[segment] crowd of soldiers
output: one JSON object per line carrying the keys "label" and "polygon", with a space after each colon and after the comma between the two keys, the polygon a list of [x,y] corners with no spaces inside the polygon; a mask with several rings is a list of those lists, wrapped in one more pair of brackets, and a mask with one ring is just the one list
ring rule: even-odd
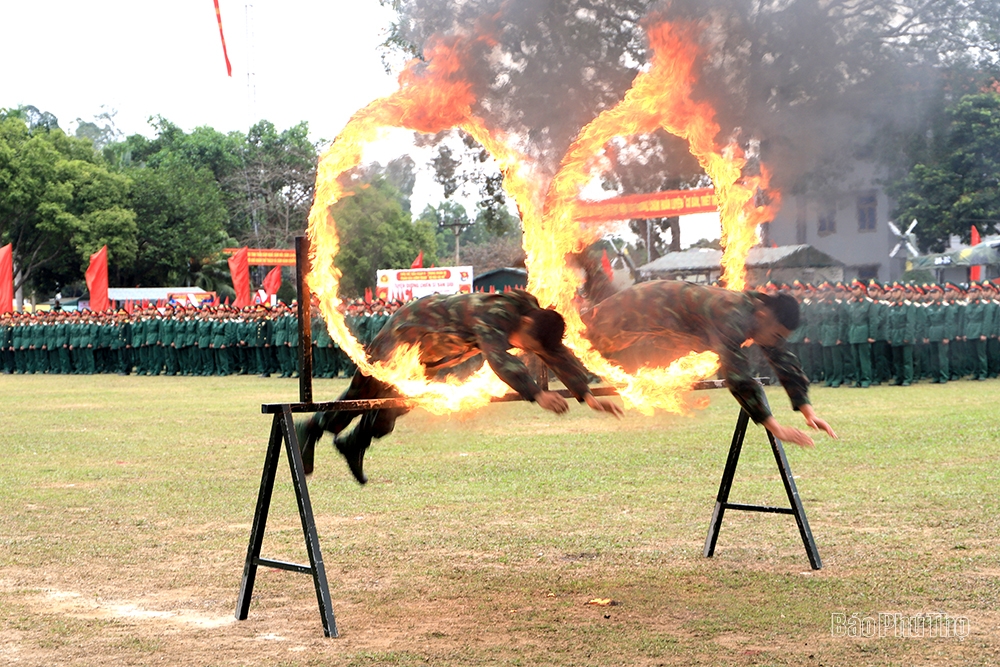
{"label": "crowd of soldiers", "polygon": [[924,379],[937,384],[959,379],[982,380],[1000,375],[1000,292],[995,284],[988,282],[954,285],[883,284],[855,280],[849,284],[825,282],[817,286],[796,281],[790,285],[767,285],[764,290],[787,291],[800,302],[802,324],[787,340],[812,384],[823,383],[828,387],[851,386],[863,388],[884,383],[905,387]]}
{"label": "crowd of soldiers", "polygon": [[[850,283],[764,285],[763,291],[790,293],[801,305],[801,326],[788,337],[788,343],[813,385],[866,387],[886,383],[905,387],[923,379],[939,384],[964,378],[979,380],[1000,376],[1000,292],[994,283],[927,285],[854,281]],[[273,307],[263,304],[238,310],[224,305],[200,307],[171,305],[102,312],[57,310],[33,313],[4,313],[0,319],[0,371],[6,373],[184,375],[244,375],[297,377],[299,336],[297,306],[280,303]],[[351,377],[356,366],[331,337],[315,306],[311,323],[314,378]],[[367,346],[401,303],[356,299],[343,304],[347,326],[361,343]]]}
{"label": "crowd of soldiers", "polygon": [[[60,310],[3,314],[0,318],[0,370],[4,373],[94,374],[107,373],[147,375],[196,376],[249,374],[264,376],[297,377],[299,336],[297,305],[278,302],[273,308],[266,304],[239,309],[223,305],[197,307],[172,304],[134,308],[131,313],[123,309],[98,312],[86,310]],[[355,365],[331,338],[325,323],[314,306],[311,323],[314,377],[331,378],[353,375]],[[400,304],[359,300],[344,303],[344,314],[348,326],[362,344],[369,343]]]}

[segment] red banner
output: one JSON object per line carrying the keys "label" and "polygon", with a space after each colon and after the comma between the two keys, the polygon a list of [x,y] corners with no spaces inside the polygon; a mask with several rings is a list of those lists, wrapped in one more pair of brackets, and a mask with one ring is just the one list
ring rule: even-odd
{"label": "red banner", "polygon": [[238,309],[251,305],[252,301],[250,284],[249,269],[249,265],[247,259],[249,249],[245,247],[238,250],[233,256],[228,259],[228,263],[231,273],[234,289],[236,294],[236,298],[233,305]]}
{"label": "red banner", "polygon": [[[294,249],[248,249],[248,265],[253,266],[295,266],[296,262]],[[232,255],[242,250],[237,248],[224,248],[226,254]]]}
{"label": "red banner", "polygon": [[581,201],[577,203],[575,218],[581,222],[602,222],[620,220],[658,218],[718,211],[714,188],[701,188],[688,190],[666,191],[654,193],[623,196],[600,201]]}
{"label": "red banner", "polygon": [[90,298],[90,310],[97,312],[101,312],[109,308],[108,285],[107,246],[105,245],[97,252],[90,256],[90,264],[85,276]]}
{"label": "red banner", "polygon": [[13,302],[14,296],[13,273],[12,244],[8,244],[0,249],[0,313],[4,313],[13,312]]}

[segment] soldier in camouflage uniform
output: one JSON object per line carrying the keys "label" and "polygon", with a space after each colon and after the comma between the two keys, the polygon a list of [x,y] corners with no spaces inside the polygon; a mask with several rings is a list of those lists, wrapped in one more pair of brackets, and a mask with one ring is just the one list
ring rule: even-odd
{"label": "soldier in camouflage uniform", "polygon": [[602,355],[630,369],[645,365],[662,366],[690,352],[712,351],[720,355],[721,373],[734,397],[755,423],[762,424],[778,438],[804,446],[813,445],[812,439],[802,430],[780,425],[767,408],[763,389],[753,376],[745,343],[750,340],[758,346],[791,400],[793,409],[801,412],[810,427],[824,430],[832,437],[836,437],[830,426],[816,415],[808,399],[808,382],[795,357],[785,349],[785,338],[800,324],[798,303],[787,294],[772,296],[756,292],[737,292],[678,281],[652,281],[637,284],[604,300],[582,314],[590,341]]}
{"label": "soldier in camouflage uniform", "polygon": [[[368,347],[368,356],[374,361],[388,360],[396,348],[403,345],[418,345],[427,376],[431,377],[455,367],[477,355],[482,355],[495,373],[525,399],[536,402],[544,409],[560,414],[568,410],[567,402],[558,393],[542,390],[534,381],[524,363],[507,351],[513,346],[538,355],[578,400],[595,410],[620,416],[623,410],[613,402],[595,398],[588,388],[589,372],[563,343],[564,321],[556,311],[540,308],[536,298],[521,289],[501,294],[474,293],[429,296],[409,303],[394,314]],[[380,438],[392,432],[396,419],[407,412],[409,408],[393,408],[363,412],[359,423],[347,436],[339,435],[357,414],[338,412],[317,413],[308,420],[300,420],[296,427],[307,473],[312,471],[315,444],[325,430],[334,433],[336,447],[344,456],[356,480],[364,485],[363,458],[373,438]],[[400,396],[396,388],[357,371],[339,400],[387,398]]]}

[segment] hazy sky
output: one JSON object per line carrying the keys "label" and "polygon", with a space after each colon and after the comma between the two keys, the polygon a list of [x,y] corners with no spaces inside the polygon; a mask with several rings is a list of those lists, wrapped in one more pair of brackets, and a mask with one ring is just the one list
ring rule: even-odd
{"label": "hazy sky", "polygon": [[[115,123],[123,133],[153,135],[147,119],[159,114],[187,131],[204,124],[220,131],[245,130],[258,119],[268,119],[280,130],[307,120],[313,140],[334,139],[355,111],[398,88],[395,76],[386,73],[377,48],[394,16],[375,0],[259,0],[254,3],[219,0],[232,74],[227,76],[213,0],[50,0],[44,3],[0,0],[0,30],[7,59],[0,71],[0,107],[31,105],[54,114],[64,130],[75,130],[76,119],[91,120],[104,109],[116,111]],[[700,219],[685,222],[682,236],[685,245],[702,237],[718,238],[717,221]],[[414,212],[441,198],[428,178],[421,178],[414,194]],[[373,156],[384,163],[409,147],[406,135]],[[420,168],[430,156],[413,154]]]}
{"label": "hazy sky", "polygon": [[[146,119],[159,114],[187,130],[205,124],[221,131],[246,130],[253,121],[265,117],[282,130],[303,120],[308,121],[314,139],[333,139],[355,110],[395,89],[395,78],[384,71],[376,48],[392,16],[374,0],[258,0],[253,3],[219,0],[232,72],[228,77],[212,0],[52,0],[44,3],[0,0],[0,18],[7,63],[0,71],[0,106],[32,105],[56,115],[64,129],[71,128],[76,118],[90,119],[105,106],[118,110],[116,122],[125,133],[151,134]],[[248,73],[252,73],[253,93],[248,88]]]}

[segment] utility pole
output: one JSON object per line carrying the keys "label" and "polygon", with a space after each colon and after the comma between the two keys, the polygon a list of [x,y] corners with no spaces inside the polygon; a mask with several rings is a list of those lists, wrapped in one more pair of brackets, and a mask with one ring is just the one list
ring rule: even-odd
{"label": "utility pole", "polygon": [[460,266],[460,246],[459,239],[460,235],[470,224],[466,222],[459,222],[443,223],[439,223],[439,228],[450,228],[454,234],[455,242],[455,247],[454,266]]}

